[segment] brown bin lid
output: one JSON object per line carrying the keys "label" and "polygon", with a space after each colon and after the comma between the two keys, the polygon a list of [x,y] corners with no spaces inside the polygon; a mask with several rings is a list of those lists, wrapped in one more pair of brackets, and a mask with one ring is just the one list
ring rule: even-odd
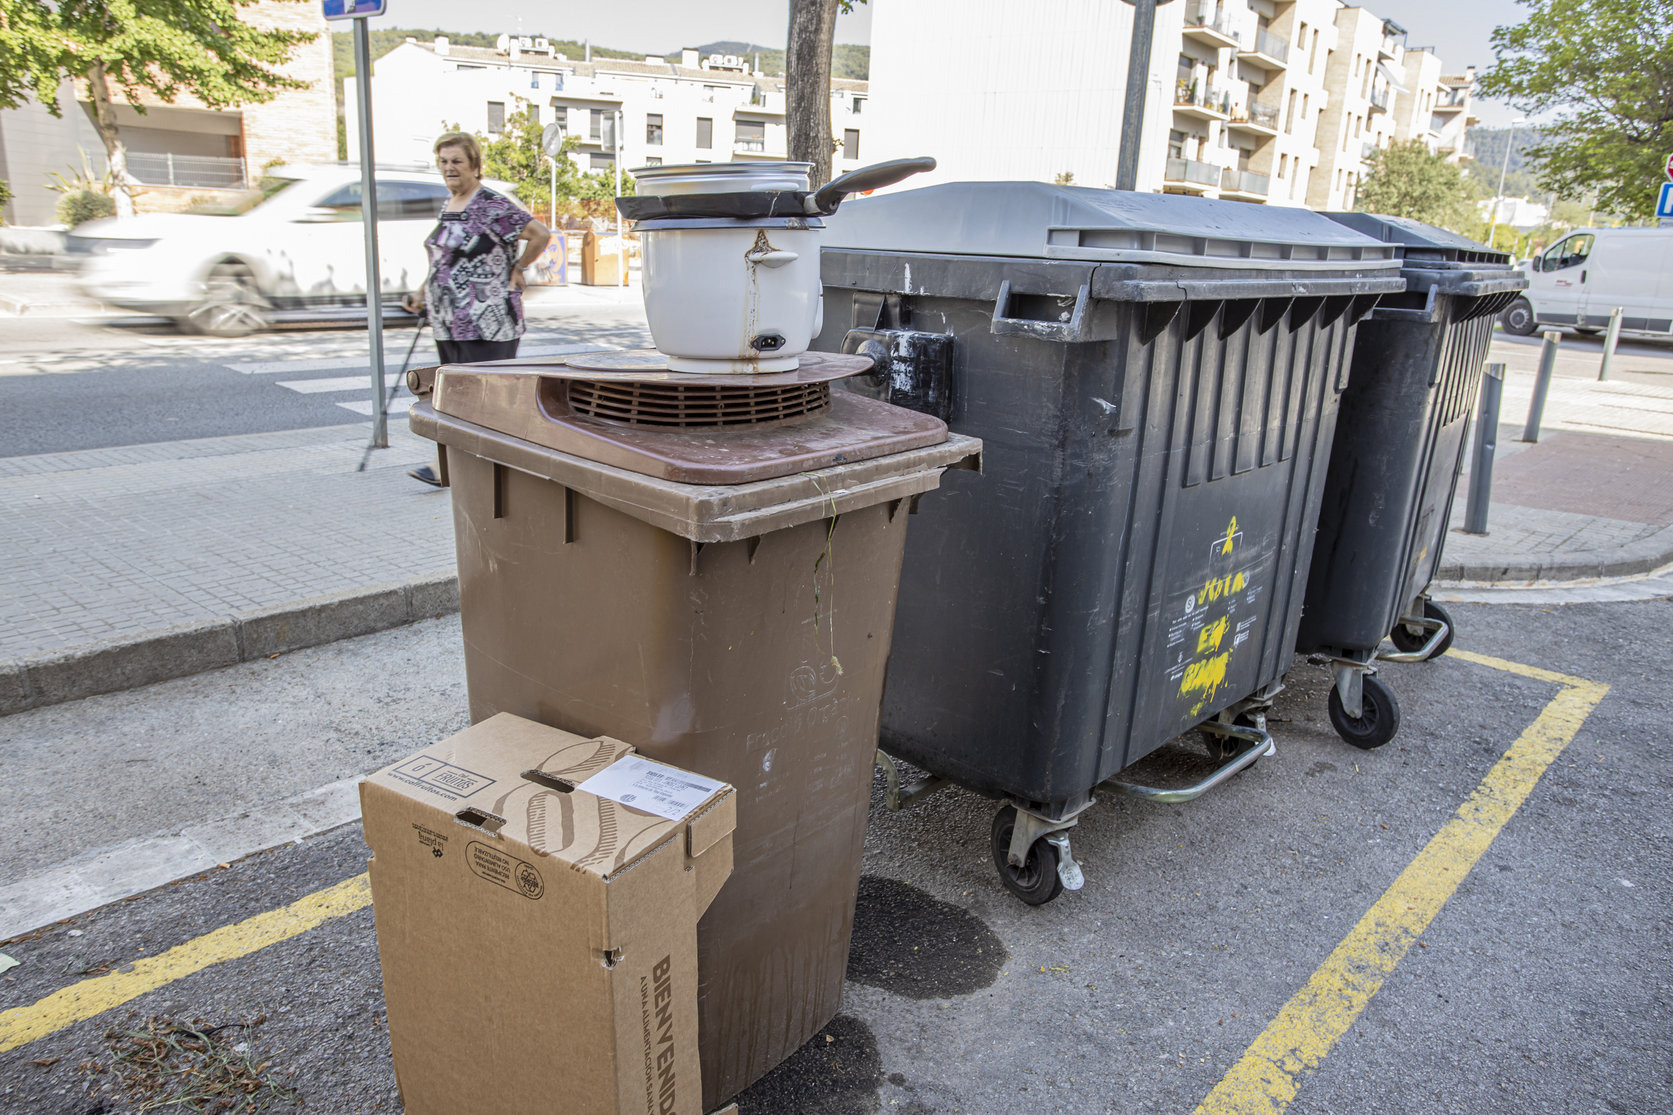
{"label": "brown bin lid", "polygon": [[832,381],[869,370],[870,357],[807,352],[796,370],[782,373],[716,375],[668,371],[659,352],[584,354],[553,362],[519,360],[444,366],[437,371],[431,402],[436,412],[537,446],[649,476],[687,484],[743,484],[939,445],[949,437],[946,425],[937,418],[829,387]]}

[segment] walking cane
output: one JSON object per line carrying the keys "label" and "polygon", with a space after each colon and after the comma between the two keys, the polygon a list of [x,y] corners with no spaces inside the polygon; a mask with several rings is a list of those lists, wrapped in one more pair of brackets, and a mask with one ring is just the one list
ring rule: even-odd
{"label": "walking cane", "polygon": [[[412,341],[394,383],[390,387],[384,403],[384,412],[388,414],[388,409],[404,380],[419,338],[428,322],[427,307],[420,309]],[[375,446],[368,444],[357,471],[365,471]]]}

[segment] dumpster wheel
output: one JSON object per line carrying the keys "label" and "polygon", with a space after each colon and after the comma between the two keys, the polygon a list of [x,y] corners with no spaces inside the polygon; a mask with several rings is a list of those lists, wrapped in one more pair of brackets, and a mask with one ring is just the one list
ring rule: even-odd
{"label": "dumpster wheel", "polygon": [[[1423,660],[1438,658],[1449,650],[1452,644],[1455,626],[1449,613],[1441,605],[1425,599],[1423,607],[1423,617],[1428,620],[1437,621],[1446,625],[1448,631],[1435,648]],[[1398,651],[1409,654],[1420,651],[1430,639],[1428,630],[1413,634],[1404,623],[1397,623],[1389,637]]]}
{"label": "dumpster wheel", "polygon": [[1348,715],[1338,687],[1331,687],[1328,699],[1328,710],[1331,723],[1343,740],[1356,747],[1367,750],[1377,748],[1388,742],[1397,733],[1400,717],[1398,703],[1390,689],[1373,675],[1365,673],[1360,682],[1362,688],[1361,715],[1356,718]]}
{"label": "dumpster wheel", "polygon": [[994,861],[1003,885],[1027,905],[1042,905],[1056,898],[1064,888],[1059,872],[1059,861],[1056,847],[1045,838],[1039,839],[1029,846],[1024,863],[1020,866],[1009,863],[1009,853],[1018,810],[1006,804],[997,811],[992,824],[992,850]]}

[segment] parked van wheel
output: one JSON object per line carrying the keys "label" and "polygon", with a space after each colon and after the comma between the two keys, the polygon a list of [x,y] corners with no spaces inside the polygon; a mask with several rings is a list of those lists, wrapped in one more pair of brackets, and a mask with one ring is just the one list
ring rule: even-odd
{"label": "parked van wheel", "polygon": [[1526,298],[1518,298],[1501,312],[1500,321],[1505,331],[1513,335],[1524,336],[1530,335],[1535,330],[1535,320],[1531,305]]}

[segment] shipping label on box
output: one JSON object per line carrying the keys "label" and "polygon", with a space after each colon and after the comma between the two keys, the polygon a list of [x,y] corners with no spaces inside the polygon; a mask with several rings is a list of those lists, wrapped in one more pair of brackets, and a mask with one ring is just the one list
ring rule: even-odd
{"label": "shipping label on box", "polygon": [[584,738],[502,713],[371,776],[360,785],[365,834],[373,853],[370,874],[393,1053],[404,1104],[414,1114],[466,1109],[700,1115],[701,1104],[696,1027],[696,922],[731,871],[736,796],[731,786],[633,755],[629,745],[607,738]]}

